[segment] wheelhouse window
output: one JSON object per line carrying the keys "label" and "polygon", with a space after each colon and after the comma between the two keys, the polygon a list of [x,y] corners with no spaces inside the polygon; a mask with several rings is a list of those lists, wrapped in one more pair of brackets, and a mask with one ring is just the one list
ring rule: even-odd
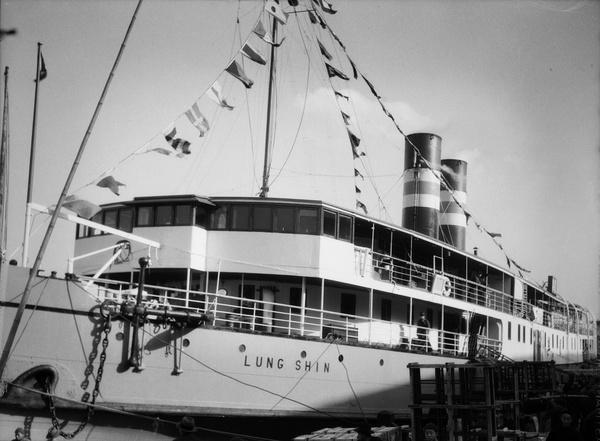
{"label": "wheelhouse window", "polygon": [[206,208],[202,206],[197,206],[195,212],[195,225],[204,228],[206,228],[208,224],[207,222],[208,218],[208,213]]}
{"label": "wheelhouse window", "polygon": [[133,208],[123,208],[119,210],[119,215],[118,228],[123,231],[130,232],[133,230]]}
{"label": "wheelhouse window", "polygon": [[275,207],[274,226],[274,231],[278,232],[293,233],[294,231],[294,227],[295,207],[281,206],[279,207]]}
{"label": "wheelhouse window", "polygon": [[338,239],[346,241],[352,241],[352,217],[340,214],[339,217],[339,232]]}
{"label": "wheelhouse window", "polygon": [[137,221],[137,226],[139,227],[152,226],[153,219],[153,215],[154,211],[152,206],[143,206],[138,208]]}
{"label": "wheelhouse window", "polygon": [[111,228],[117,228],[117,210],[115,209],[113,210],[108,210],[104,212],[104,225]]}
{"label": "wheelhouse window", "polygon": [[325,236],[336,237],[337,226],[336,217],[336,213],[328,210],[323,210],[323,233]]}
{"label": "wheelhouse window", "polygon": [[[103,212],[101,211],[93,216],[91,220],[94,222],[102,224],[103,220]],[[94,228],[90,228],[89,235],[90,236],[95,236],[100,235],[102,234],[101,230],[96,229]]]}
{"label": "wheelhouse window", "polygon": [[297,233],[304,234],[317,234],[318,230],[318,210],[315,208],[298,208],[297,213],[297,222],[298,228]]}
{"label": "wheelhouse window", "polygon": [[175,205],[175,216],[174,225],[180,226],[183,225],[191,225],[192,207],[193,206],[185,204],[187,205]]}
{"label": "wheelhouse window", "polygon": [[227,224],[228,206],[224,205],[219,207],[211,214],[210,219],[210,225],[212,229],[217,230],[224,230],[227,228]]}
{"label": "wheelhouse window", "polygon": [[272,227],[273,207],[268,205],[255,205],[253,208],[253,230],[258,231],[271,231]]}
{"label": "wheelhouse window", "polygon": [[241,230],[246,231],[250,229],[250,219],[251,207],[248,205],[232,205],[231,210],[231,230]]}
{"label": "wheelhouse window", "polygon": [[173,213],[172,206],[168,205],[163,206],[156,206],[156,221],[155,225],[160,226],[168,226],[173,224]]}

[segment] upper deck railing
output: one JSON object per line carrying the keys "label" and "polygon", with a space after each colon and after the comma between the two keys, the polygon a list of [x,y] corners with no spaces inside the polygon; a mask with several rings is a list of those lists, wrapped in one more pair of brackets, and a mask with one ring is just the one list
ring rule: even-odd
{"label": "upper deck railing", "polygon": [[[470,280],[447,273],[443,273],[430,267],[403,260],[379,253],[375,253],[365,248],[355,247],[356,273],[366,277],[415,288],[431,291],[436,276],[442,276],[444,283],[440,290],[440,294],[445,296],[481,306],[515,316],[526,317],[531,306],[502,291],[486,285],[474,280]],[[555,311],[542,311],[541,324],[557,330],[566,331],[568,322],[567,316]],[[577,327],[572,321],[569,331],[585,335],[593,335],[593,331],[585,323],[579,323]]]}

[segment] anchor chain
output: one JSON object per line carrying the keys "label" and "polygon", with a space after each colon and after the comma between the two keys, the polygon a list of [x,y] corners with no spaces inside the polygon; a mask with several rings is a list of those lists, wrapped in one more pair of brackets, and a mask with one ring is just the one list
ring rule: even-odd
{"label": "anchor chain", "polygon": [[104,337],[102,341],[102,352],[100,355],[100,362],[97,371],[96,379],[94,388],[92,392],[92,399],[90,404],[87,408],[87,413],[85,418],[80,424],[76,430],[71,433],[64,432],[60,428],[60,423],[56,414],[56,410],[54,400],[50,392],[50,387],[48,379],[46,381],[46,392],[48,393],[49,403],[49,407],[51,414],[53,427],[58,431],[60,436],[67,439],[72,439],[82,431],[87,425],[90,422],[95,410],[93,406],[100,391],[100,386],[103,374],[104,366],[106,359],[106,352],[109,342],[108,337],[112,326],[111,319],[111,315],[107,308],[105,309],[104,303],[101,308],[101,315],[106,319],[103,330],[104,332]]}

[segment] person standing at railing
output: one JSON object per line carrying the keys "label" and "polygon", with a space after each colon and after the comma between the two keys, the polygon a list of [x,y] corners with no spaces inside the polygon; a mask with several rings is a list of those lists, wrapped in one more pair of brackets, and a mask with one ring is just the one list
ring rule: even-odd
{"label": "person standing at railing", "polygon": [[417,323],[417,333],[418,347],[423,350],[427,352],[431,351],[431,345],[430,347],[428,332],[429,334],[429,328],[431,327],[430,323],[427,319],[424,312],[421,312],[420,317]]}

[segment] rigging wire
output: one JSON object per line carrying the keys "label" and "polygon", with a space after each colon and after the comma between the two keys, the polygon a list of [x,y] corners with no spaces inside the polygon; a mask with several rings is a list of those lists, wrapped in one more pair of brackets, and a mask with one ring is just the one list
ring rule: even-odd
{"label": "rigging wire", "polygon": [[[305,377],[309,374],[310,370],[305,370],[304,374],[302,375],[290,389],[286,394],[285,397],[287,397],[300,383]],[[333,340],[327,345],[320,355],[316,358],[315,362],[318,362],[325,353],[331,346],[334,342],[336,340]],[[283,400],[283,398],[282,398],[270,408],[272,410],[280,404]]]}

